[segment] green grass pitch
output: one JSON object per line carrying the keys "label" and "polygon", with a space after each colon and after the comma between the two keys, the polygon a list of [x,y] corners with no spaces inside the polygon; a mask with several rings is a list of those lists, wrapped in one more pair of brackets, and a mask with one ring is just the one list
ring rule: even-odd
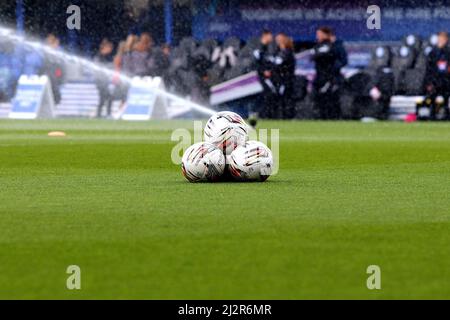
{"label": "green grass pitch", "polygon": [[[190,121],[130,123],[120,122],[63,120],[26,122],[1,120],[0,125],[0,298],[79,299],[108,298],[167,299],[328,299],[450,298],[450,125],[442,123],[384,123],[262,122],[260,128],[280,128],[280,172],[266,183],[189,184],[182,176],[180,168],[172,164],[170,156],[175,143],[169,139],[174,128],[193,127]],[[66,287],[66,267],[78,264],[81,268],[82,290],[70,292]],[[379,265],[382,273],[382,290],[369,291],[366,286],[368,265]],[[65,130],[68,138],[48,138],[47,131]]]}

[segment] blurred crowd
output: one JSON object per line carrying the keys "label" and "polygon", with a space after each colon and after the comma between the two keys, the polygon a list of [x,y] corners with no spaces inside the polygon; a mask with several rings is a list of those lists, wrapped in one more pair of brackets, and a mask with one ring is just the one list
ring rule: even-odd
{"label": "blurred crowd", "polygon": [[[201,42],[186,37],[175,47],[167,45],[156,46],[151,34],[145,32],[138,35],[132,34],[117,44],[105,38],[101,41],[93,60],[114,73],[98,70],[91,74],[100,94],[97,117],[111,117],[113,101],[121,101],[121,110],[125,105],[129,88],[120,75],[143,77],[162,77],[167,90],[202,104],[209,105],[210,87],[249,72],[256,71],[263,89],[249,108],[251,113],[263,118],[280,119],[292,119],[298,117],[298,103],[308,98],[315,109],[315,118],[330,120],[346,118],[362,118],[361,110],[370,105],[373,117],[388,119],[391,97],[396,93],[403,93],[403,86],[414,83],[415,91],[404,90],[406,94],[425,95],[426,108],[430,111],[430,118],[449,119],[448,103],[450,94],[450,52],[447,32],[439,33],[435,44],[417,44],[407,43],[392,55],[388,47],[379,48],[374,52],[371,64],[366,69],[348,79],[344,79],[342,70],[348,63],[347,53],[343,43],[330,27],[319,27],[316,32],[316,43],[308,53],[314,63],[316,74],[311,84],[305,77],[296,75],[296,59],[293,39],[285,33],[274,34],[269,30],[263,30],[260,35],[245,42],[232,37],[220,42],[210,38]],[[0,40],[0,100],[12,99],[19,75],[47,75],[51,81],[55,102],[59,103],[61,99],[60,89],[67,75],[64,61],[59,61],[56,56],[49,57],[42,51],[19,44],[12,45]],[[55,50],[61,50],[60,40],[51,33],[46,39],[46,45]],[[348,106],[358,106],[358,115],[345,115],[343,111]],[[341,103],[351,95],[352,102]]]}
{"label": "blurred crowd", "polygon": [[114,77],[109,73],[103,73],[99,72],[94,75],[96,84],[99,91],[100,100],[98,110],[98,117],[102,116],[102,109],[106,106],[106,115],[111,117],[111,105],[114,100],[120,100],[123,108],[127,98],[128,84],[121,81],[120,75],[124,74],[131,77],[137,76],[138,77],[162,77],[168,81],[168,73],[170,65],[170,57],[171,51],[169,46],[155,47],[152,36],[148,33],[144,33],[139,36],[135,35],[130,35],[115,48],[114,44],[108,39],[103,39],[94,58],[95,62],[114,70]]}
{"label": "blurred crowd", "polygon": [[[41,51],[19,43],[16,44],[0,39],[0,68],[0,101],[5,101],[11,99],[14,95],[18,80],[21,75],[47,75],[51,81],[54,98],[56,103],[59,103],[61,99],[59,88],[64,81],[64,61],[61,61],[52,56],[47,55]],[[48,47],[54,50],[61,50],[60,41],[55,35],[49,34],[46,38],[45,43]]]}
{"label": "blurred crowd", "polygon": [[[296,102],[305,98],[307,82],[305,78],[295,76],[296,63],[292,38],[283,33],[278,34],[275,38],[276,46],[271,48],[274,38],[273,34],[268,30],[264,30],[261,36],[259,49],[254,51],[254,55],[260,80],[264,89],[258,104],[262,109],[255,110],[261,118],[288,119],[296,118]],[[341,70],[348,64],[347,54],[343,42],[337,39],[333,29],[326,27],[322,27],[317,30],[317,44],[311,51],[316,70],[316,76],[313,83],[313,90],[314,104],[320,115],[320,119],[340,119],[340,112],[339,96],[344,80]]]}
{"label": "blurred crowd", "polygon": [[[265,89],[260,106],[256,111],[264,118],[295,118],[294,105],[291,100],[294,89],[296,62],[294,54],[294,41],[288,35],[281,33],[275,36],[270,31],[266,30],[262,33],[261,38],[245,44],[238,39],[230,38],[221,45],[212,39],[199,44],[193,39],[184,39],[177,48],[172,48],[167,45],[156,47],[150,34],[144,33],[139,36],[129,35],[127,39],[119,44],[115,51],[113,43],[106,39],[102,41],[94,61],[106,65],[110,64],[119,75],[162,77],[169,90],[178,94],[189,97],[199,103],[208,104],[211,86],[240,75],[251,70],[258,70],[263,85]],[[106,105],[106,115],[111,117],[111,106],[112,100],[121,100],[123,105],[126,100],[127,86],[120,83],[120,77],[110,79],[109,75],[98,74],[95,79],[101,96],[98,115],[102,115],[102,107]],[[111,90],[111,80],[113,85]]]}

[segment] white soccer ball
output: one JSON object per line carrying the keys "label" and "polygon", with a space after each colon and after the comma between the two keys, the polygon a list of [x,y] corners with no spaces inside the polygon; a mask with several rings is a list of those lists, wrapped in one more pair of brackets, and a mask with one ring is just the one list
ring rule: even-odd
{"label": "white soccer ball", "polygon": [[187,180],[191,182],[217,181],[224,173],[226,161],[222,151],[214,145],[209,143],[202,142],[193,145],[187,149],[182,158],[182,171]]}
{"label": "white soccer ball", "polygon": [[239,146],[245,145],[246,141],[248,140],[249,128],[243,118],[237,114],[232,112],[219,112],[210,118],[207,123],[204,132],[204,137],[205,141],[213,144],[223,151],[224,154],[229,155]]}
{"label": "white soccer ball", "polygon": [[271,150],[263,143],[256,141],[249,141],[243,146],[239,146],[232,153],[228,159],[228,169],[231,175],[235,180],[242,181],[266,181],[272,173],[273,165],[273,156]]}

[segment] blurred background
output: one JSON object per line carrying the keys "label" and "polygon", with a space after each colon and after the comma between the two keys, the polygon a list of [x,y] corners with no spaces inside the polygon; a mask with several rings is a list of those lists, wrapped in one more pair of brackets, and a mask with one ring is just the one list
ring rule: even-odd
{"label": "blurred background", "polygon": [[[430,66],[443,60],[431,61],[428,55],[435,49],[440,58],[448,53],[438,43],[438,33],[450,30],[450,1],[369,1],[257,0],[58,0],[50,2],[43,0],[2,0],[0,6],[0,25],[5,31],[0,36],[0,117],[7,117],[13,107],[20,76],[47,75],[51,83],[56,117],[97,117],[120,118],[128,106],[130,84],[119,76],[162,78],[165,91],[214,110],[231,109],[245,116],[258,115],[262,117],[310,119],[320,118],[345,119],[375,118],[380,119],[448,119],[447,70],[444,76]],[[337,40],[343,58],[331,83],[335,91],[321,97],[318,63],[318,49],[329,41],[333,51]],[[12,39],[5,30],[12,30],[17,36],[37,40],[54,50],[64,51],[67,56],[56,56],[16,38]],[[69,5],[79,6],[81,14],[81,30],[70,30],[67,26]],[[366,9],[372,4],[380,7],[381,29],[368,29],[367,20],[370,15]],[[112,73],[99,72],[66,57],[81,57],[109,69]],[[318,40],[317,30],[324,26],[332,39]],[[263,30],[271,32],[273,39],[267,45],[262,38]],[[338,113],[329,115],[324,109],[340,108]],[[175,116],[191,117],[195,116],[185,110]],[[327,105],[328,101],[338,99],[340,105]],[[263,59],[254,55],[268,49]],[[276,37],[281,33],[286,36],[284,40]],[[295,57],[290,66],[290,55]]]}

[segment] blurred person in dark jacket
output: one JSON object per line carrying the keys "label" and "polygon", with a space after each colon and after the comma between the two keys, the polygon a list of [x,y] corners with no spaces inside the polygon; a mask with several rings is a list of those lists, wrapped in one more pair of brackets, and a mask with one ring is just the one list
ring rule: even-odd
{"label": "blurred person in dark jacket", "polygon": [[[48,55],[45,60],[44,72],[49,78],[51,83],[55,104],[59,104],[61,100],[60,88],[64,81],[64,61],[60,61],[53,55]],[[54,50],[61,50],[60,45],[60,40],[53,34],[49,34],[46,39],[46,42],[49,47]]]}
{"label": "blurred person in dark jacket", "polygon": [[168,56],[165,53],[163,48],[154,48],[151,53],[149,59],[149,72],[150,76],[155,77],[164,77],[170,65],[170,61]]}
{"label": "blurred person in dark jacket", "polygon": [[139,53],[136,61],[137,65],[135,66],[137,70],[137,75],[144,76],[159,77],[163,77],[163,76],[169,65],[169,62],[161,48],[155,48],[153,38],[150,34],[145,32],[140,35],[138,49]]}
{"label": "blurred person in dark jacket", "polygon": [[171,50],[172,50],[170,45],[168,44],[164,44],[161,48],[161,53],[162,53],[160,65],[162,72],[161,71],[162,75],[161,76],[167,81],[169,70],[171,62],[171,57],[172,55]]}
{"label": "blurred person in dark jacket", "polygon": [[292,38],[283,33],[279,33],[276,38],[276,42],[278,47],[278,51],[274,58],[273,62],[274,66],[273,71],[273,76],[278,98],[278,110],[274,110],[275,118],[292,119],[295,117],[295,104],[292,98],[294,86],[296,64],[296,60],[294,54],[294,44]]}
{"label": "blurred person in dark jacket", "polygon": [[[95,75],[95,80],[97,88],[99,92],[99,96],[100,98],[97,110],[97,116],[99,119],[102,115],[103,108],[106,104],[107,113],[107,117],[111,117],[112,99],[113,101],[112,90],[112,86],[110,86],[112,83],[111,75],[107,72],[105,72],[98,70]],[[113,54],[114,46],[112,42],[107,39],[103,39],[100,45],[98,53],[94,58],[94,62],[99,64],[104,67],[111,69],[113,65]]]}
{"label": "blurred person in dark jacket", "polygon": [[213,63],[205,52],[193,55],[190,62],[194,77],[192,77],[193,83],[190,84],[191,90],[190,94],[192,98],[192,100],[198,103],[207,104],[209,103],[210,94],[210,90],[208,70],[212,67]]}
{"label": "blurred person in dark jacket", "polygon": [[339,101],[340,97],[339,91],[340,87],[340,77],[337,72],[337,67],[339,64],[339,56],[335,46],[332,42],[333,31],[327,27],[321,27],[316,31],[317,39],[317,44],[314,48],[314,53],[312,58],[315,63],[316,73],[316,77],[313,83],[313,91],[315,108],[319,111],[321,119],[330,120],[335,120],[340,118],[340,105]]}
{"label": "blurred person in dark jacket", "polygon": [[[448,107],[450,92],[450,50],[448,46],[449,42],[449,37],[447,32],[440,32],[438,35],[438,41],[437,45],[429,54],[427,60],[426,72],[424,82],[427,98],[431,103],[431,119],[449,119],[449,107]],[[443,97],[440,99],[437,97]]]}
{"label": "blurred person in dark jacket", "polygon": [[259,97],[258,102],[259,116],[262,118],[270,118],[274,117],[274,111],[276,103],[277,94],[277,90],[273,80],[273,73],[274,65],[273,63],[274,55],[271,51],[271,46],[274,40],[272,32],[268,30],[264,30],[261,34],[259,47],[253,51],[253,56],[255,65],[263,90]]}
{"label": "blurred person in dark jacket", "polygon": [[342,70],[348,63],[348,55],[344,45],[344,42],[342,40],[338,39],[336,35],[332,29],[332,33],[330,39],[332,43],[334,46],[336,54],[336,61],[335,66],[336,76],[342,84],[344,82],[344,78],[342,74]]}

